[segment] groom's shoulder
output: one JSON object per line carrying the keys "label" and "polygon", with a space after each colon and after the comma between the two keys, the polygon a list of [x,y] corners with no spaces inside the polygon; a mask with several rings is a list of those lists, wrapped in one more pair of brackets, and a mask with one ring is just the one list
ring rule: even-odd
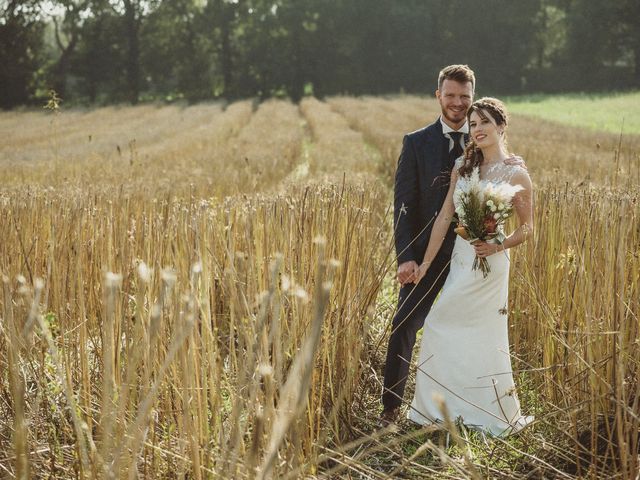
{"label": "groom's shoulder", "polygon": [[442,126],[438,120],[437,120],[431,124],[421,128],[412,132],[407,133],[405,136],[413,140],[427,139],[437,134],[442,135]]}
{"label": "groom's shoulder", "polygon": [[435,122],[429,125],[422,128],[406,134],[405,137],[409,138],[414,144],[428,142],[429,140],[437,135],[442,136],[442,128],[440,123],[437,119]]}

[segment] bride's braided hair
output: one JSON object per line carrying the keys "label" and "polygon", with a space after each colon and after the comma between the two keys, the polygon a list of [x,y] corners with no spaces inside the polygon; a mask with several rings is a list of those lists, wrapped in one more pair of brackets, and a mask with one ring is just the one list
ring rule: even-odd
{"label": "bride's braided hair", "polygon": [[[472,113],[475,112],[483,119],[487,119],[487,113],[495,122],[497,126],[504,126],[503,143],[506,149],[507,142],[506,139],[506,129],[508,122],[508,117],[505,105],[500,100],[490,97],[485,97],[478,100],[472,104],[467,113],[467,121],[469,121]],[[464,162],[459,171],[460,176],[469,176],[475,167],[482,165],[484,159],[482,151],[471,138],[464,151]]]}

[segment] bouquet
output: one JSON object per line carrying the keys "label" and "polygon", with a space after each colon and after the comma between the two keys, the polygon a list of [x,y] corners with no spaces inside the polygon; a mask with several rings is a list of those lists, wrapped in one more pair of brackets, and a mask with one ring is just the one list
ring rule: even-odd
{"label": "bouquet", "polygon": [[[518,185],[514,186],[506,182],[495,183],[479,179],[479,167],[476,167],[469,177],[460,177],[454,193],[454,203],[458,219],[458,226],[455,230],[457,234],[472,244],[480,240],[500,244],[504,241],[503,225],[513,212],[512,200],[514,195],[524,187]],[[473,270],[481,269],[484,279],[490,271],[489,263],[486,258],[476,257],[473,264]]]}

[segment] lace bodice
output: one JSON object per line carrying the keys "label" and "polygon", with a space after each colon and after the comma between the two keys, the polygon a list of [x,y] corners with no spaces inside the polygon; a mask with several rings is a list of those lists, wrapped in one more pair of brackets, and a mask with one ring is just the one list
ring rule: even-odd
{"label": "lace bodice", "polygon": [[[486,167],[481,167],[480,172],[480,180],[496,183],[504,182],[512,184],[513,177],[520,173],[527,173],[527,170],[523,167],[519,165],[508,165],[503,162],[498,162]],[[461,168],[464,162],[463,157],[459,157],[455,162],[455,168],[457,169]]]}

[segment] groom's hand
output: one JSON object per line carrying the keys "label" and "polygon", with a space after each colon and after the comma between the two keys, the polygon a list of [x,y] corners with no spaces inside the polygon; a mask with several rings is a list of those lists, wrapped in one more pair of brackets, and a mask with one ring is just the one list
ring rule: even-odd
{"label": "groom's hand", "polygon": [[527,167],[522,157],[512,154],[512,155],[504,160],[504,164],[514,166],[519,166],[525,169],[527,169]]}
{"label": "groom's hand", "polygon": [[419,265],[414,261],[408,261],[399,265],[397,275],[397,279],[402,286],[406,284],[411,283],[415,281],[415,275]]}

